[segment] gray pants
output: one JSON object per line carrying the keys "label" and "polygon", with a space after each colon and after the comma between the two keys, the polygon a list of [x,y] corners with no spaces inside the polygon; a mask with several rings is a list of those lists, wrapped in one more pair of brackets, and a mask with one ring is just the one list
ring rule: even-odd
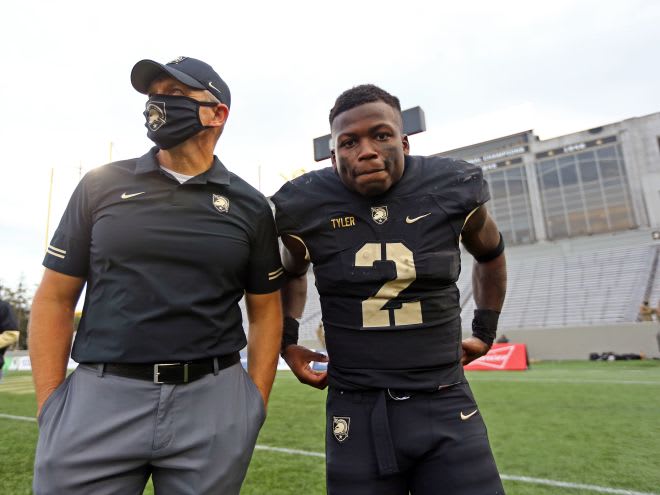
{"label": "gray pants", "polygon": [[156,493],[171,495],[238,494],[249,464],[260,428],[265,418],[265,409],[258,389],[239,363],[186,385],[159,385],[146,381],[98,373],[95,369],[80,367],[63,382],[46,401],[39,418],[39,437],[36,453],[33,488],[36,495],[57,494],[129,495],[142,493],[147,480],[151,474]]}

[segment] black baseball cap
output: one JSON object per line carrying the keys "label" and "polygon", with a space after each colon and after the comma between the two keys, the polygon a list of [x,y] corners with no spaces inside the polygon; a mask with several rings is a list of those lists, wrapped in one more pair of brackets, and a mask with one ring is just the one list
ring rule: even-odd
{"label": "black baseball cap", "polygon": [[134,88],[140,93],[147,94],[149,85],[160,75],[165,74],[188,86],[198,89],[204,89],[210,91],[221,102],[230,107],[231,101],[231,95],[228,86],[209,64],[194,58],[180,56],[164,65],[148,59],[142,60],[136,63],[131,72],[131,82]]}

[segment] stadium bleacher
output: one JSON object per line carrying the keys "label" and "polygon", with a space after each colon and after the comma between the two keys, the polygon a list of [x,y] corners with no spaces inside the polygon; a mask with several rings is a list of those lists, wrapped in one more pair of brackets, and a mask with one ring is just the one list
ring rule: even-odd
{"label": "stadium bleacher", "polygon": [[[501,326],[505,328],[520,328],[582,326],[629,322],[635,322],[639,306],[650,284],[660,285],[655,269],[660,242],[654,242],[647,231],[634,231],[623,233],[595,236],[507,249],[508,277],[507,295],[501,318]],[[470,297],[462,296],[463,327],[468,329],[475,301]],[[464,264],[471,264],[469,257],[464,257]],[[471,282],[462,292],[471,291]]]}

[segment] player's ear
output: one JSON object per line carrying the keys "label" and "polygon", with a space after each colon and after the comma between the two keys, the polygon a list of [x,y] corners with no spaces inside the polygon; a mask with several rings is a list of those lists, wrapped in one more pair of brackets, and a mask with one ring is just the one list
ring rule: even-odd
{"label": "player's ear", "polygon": [[333,149],[330,150],[331,156],[331,160],[333,168],[336,172],[337,166],[336,161],[336,157],[335,150]]}
{"label": "player's ear", "polygon": [[402,137],[402,143],[403,147],[404,155],[409,155],[410,151],[410,147],[408,137],[407,135],[403,134]]}

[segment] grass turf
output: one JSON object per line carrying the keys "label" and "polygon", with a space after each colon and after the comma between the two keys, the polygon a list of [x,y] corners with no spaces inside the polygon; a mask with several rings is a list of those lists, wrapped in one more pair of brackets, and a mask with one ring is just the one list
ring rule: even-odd
{"label": "grass turf", "polygon": [[[607,488],[612,493],[636,492],[660,494],[660,361],[638,361],[634,362],[582,362],[538,363],[527,372],[470,372],[468,376],[488,427],[492,446],[508,495],[592,495],[599,492],[592,489],[561,486],[549,486],[527,481],[516,481],[507,477],[528,477]],[[325,393],[299,384],[290,372],[279,372],[272,396],[268,418],[258,440],[259,445],[323,453]],[[324,459],[259,449],[255,453],[241,494],[252,495],[324,494]],[[9,495],[30,494],[31,470],[37,433],[36,423],[0,418],[0,493]],[[35,404],[29,373],[6,373],[4,382],[0,383],[0,414],[33,417]],[[149,485],[144,493],[154,493]]]}

